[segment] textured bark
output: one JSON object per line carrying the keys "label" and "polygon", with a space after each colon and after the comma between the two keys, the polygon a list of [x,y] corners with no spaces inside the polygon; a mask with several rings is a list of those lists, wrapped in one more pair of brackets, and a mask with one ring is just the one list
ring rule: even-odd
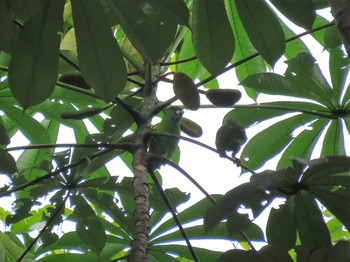
{"label": "textured bark", "polygon": [[347,53],[350,58],[350,0],[329,0],[330,5],[333,15],[335,19],[338,30],[340,34],[345,47]]}
{"label": "textured bark", "polygon": [[147,261],[147,247],[149,235],[149,222],[150,218],[149,213],[149,200],[148,196],[149,190],[149,185],[147,179],[147,170],[145,158],[146,158],[146,149],[142,145],[134,154],[134,161],[133,165],[134,173],[134,179],[133,183],[135,203],[134,217],[135,223],[134,233],[129,260],[131,262],[138,262]]}

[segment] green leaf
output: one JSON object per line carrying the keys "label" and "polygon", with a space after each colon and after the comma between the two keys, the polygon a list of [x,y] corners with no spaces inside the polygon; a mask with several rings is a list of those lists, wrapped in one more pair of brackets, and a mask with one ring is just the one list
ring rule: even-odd
{"label": "green leaf", "polygon": [[326,79],[323,75],[322,72],[317,64],[315,59],[308,53],[301,53],[292,59],[287,61],[288,67],[285,73],[286,77],[299,85],[299,93],[301,88],[304,88],[310,94],[314,94],[310,98],[319,102],[323,104],[329,108],[333,108],[337,106],[337,99],[334,94]]}
{"label": "green leaf", "polygon": [[295,211],[296,221],[298,232],[302,245],[310,249],[315,249],[325,245],[326,246],[331,246],[331,240],[328,229],[323,219],[322,214],[315,199],[312,196],[312,195],[305,191],[299,191],[293,198],[295,206]]}
{"label": "green leaf", "polygon": [[309,30],[311,30],[315,17],[315,12],[313,3],[309,0],[303,1],[295,0],[297,1],[283,0],[271,0],[272,4],[284,15],[294,23],[299,26],[303,27]]}
{"label": "green leaf", "polygon": [[[339,48],[334,48],[330,50],[329,67],[331,77],[333,92],[335,93],[335,97],[337,98],[339,103],[341,100],[341,95],[343,91],[343,89],[346,89],[345,85],[347,76],[349,73],[349,65],[350,61],[349,58],[345,57],[342,50]],[[345,99],[348,96],[344,96]]]}
{"label": "green leaf", "polygon": [[269,215],[266,228],[266,236],[269,244],[276,244],[281,245],[288,249],[289,249],[295,246],[297,229],[296,229],[295,212],[299,212],[298,210],[294,210],[292,202],[288,198],[284,205],[280,205],[278,209],[272,208]]}
{"label": "green leaf", "polygon": [[188,27],[189,27],[189,11],[184,1],[182,0],[171,0],[173,1],[165,0],[148,0],[149,3],[164,16],[167,17],[172,20],[176,23],[184,25]]}
{"label": "green leaf", "polygon": [[[194,59],[194,60],[186,62],[187,63],[180,63],[175,66],[177,72],[181,72],[187,74],[190,78],[195,79],[202,75],[205,70],[204,68],[198,59]],[[184,37],[184,40],[181,47],[180,51],[178,55],[177,60],[182,60],[190,58],[195,56],[195,51],[193,45],[192,39],[192,35],[191,31],[188,31]]]}
{"label": "green leaf", "polygon": [[301,110],[319,111],[323,111],[325,108],[316,104],[306,102],[290,101],[282,101],[280,102],[274,102],[264,103],[249,105],[235,105],[236,108],[232,110],[226,114],[223,120],[223,124],[225,124],[231,119],[235,119],[240,122],[243,126],[247,128],[254,125],[259,123],[265,120],[271,119],[277,116],[281,116],[289,112]]}
{"label": "green leaf", "polygon": [[305,115],[302,114],[294,116],[276,123],[265,129],[256,135],[248,141],[243,150],[240,157],[242,163],[248,166],[253,169],[256,169],[260,167],[269,159],[270,159],[281,151],[284,147],[288,145],[293,138],[292,133],[297,127],[312,120],[315,116]]}
{"label": "green leaf", "polygon": [[[181,257],[191,259],[190,261],[193,261],[193,258],[187,246],[175,244],[167,245],[166,244],[162,245],[155,246],[150,247],[151,251],[150,251],[153,256],[155,252],[159,252],[165,253],[170,251],[171,249],[171,253],[173,253],[177,254]],[[199,261],[217,261],[218,257],[223,253],[221,252],[215,251],[197,247],[193,247],[198,257]],[[183,259],[185,260],[180,260],[186,262],[187,260]],[[169,261],[167,260],[159,260],[162,261]],[[178,258],[177,262],[178,260],[182,258]]]}
{"label": "green leaf", "polygon": [[17,18],[20,18],[22,21],[27,22],[31,20],[33,18],[40,12],[43,7],[44,9],[44,5],[42,0],[13,0],[9,1],[11,8]]}
{"label": "green leaf", "polygon": [[[266,71],[266,66],[264,61],[262,57],[258,55],[256,50],[250,41],[239,17],[234,1],[225,0],[225,4],[228,11],[228,16],[234,33],[235,39],[235,51],[232,63],[244,61],[248,57],[252,55],[256,55],[256,57],[238,65],[235,69],[238,81],[243,81],[246,77],[253,74],[262,72]],[[254,90],[246,89],[247,93],[250,98],[256,99],[257,94]]]}
{"label": "green leaf", "polygon": [[[181,212],[178,215],[179,220],[184,224],[188,222],[194,221],[200,219],[202,219],[207,209],[212,206],[212,202],[206,198],[204,198]],[[150,238],[152,239],[157,237],[161,235],[165,232],[177,226],[173,219],[171,218],[164,222],[152,232],[151,233]],[[216,200],[219,196],[213,196]],[[153,224],[150,225],[153,226]]]}
{"label": "green leaf", "polygon": [[16,166],[16,162],[12,155],[2,149],[0,149],[0,173],[2,173],[10,175],[18,171]]}
{"label": "green leaf", "polygon": [[331,156],[341,155],[345,155],[345,147],[344,134],[343,125],[341,119],[332,120],[325,135],[325,138],[323,142],[320,156],[322,157]]}
{"label": "green leaf", "polygon": [[[33,118],[16,107],[7,103],[3,102],[1,104],[1,108],[11,120],[23,133],[33,144],[50,144],[51,140],[46,129]],[[37,135],[40,134],[40,136]]]}
{"label": "green leaf", "polygon": [[285,37],[282,29],[274,13],[270,9],[265,1],[257,1],[235,0],[237,10],[249,38],[253,45],[268,63],[273,66],[276,62],[283,54],[285,50]]}
{"label": "green leaf", "polygon": [[76,226],[76,229],[80,239],[86,244],[97,254],[101,253],[101,252],[105,245],[106,241],[106,234],[104,229],[95,212],[88,203],[82,196],[72,196],[72,202],[75,206],[74,213],[78,219]]}
{"label": "green leaf", "polygon": [[277,165],[277,169],[283,168],[289,166],[291,166],[293,158],[298,158],[309,159],[314,150],[317,142],[318,142],[321,135],[327,124],[328,120],[324,118],[320,118],[306,127],[303,131],[294,138],[283,153]]}
{"label": "green leaf", "polygon": [[[260,206],[262,202],[266,197],[266,194],[261,190],[249,183],[245,183],[236,187],[229,191],[225,194],[224,198],[214,204],[206,213],[204,219],[204,225],[207,232],[213,229],[217,225],[219,224],[221,220],[225,217],[231,212],[236,210],[244,202],[248,203],[248,202],[256,199],[260,199]],[[254,207],[258,209],[263,206]],[[248,206],[245,207],[248,208]]]}
{"label": "green leaf", "polygon": [[339,241],[339,242],[335,244],[335,245],[332,249],[328,254],[326,258],[325,262],[342,261],[344,262],[350,260],[350,251],[349,253],[350,247],[350,243],[346,241]]}
{"label": "green leaf", "polygon": [[136,49],[141,53],[145,60],[155,63],[163,54],[172,42],[176,33],[177,24],[170,20],[162,13],[158,12],[146,3],[143,7],[143,10],[137,1],[123,0],[109,0],[112,10],[115,12],[119,19],[122,27],[128,37]]}
{"label": "green leaf", "polygon": [[6,46],[10,41],[13,33],[13,26],[12,24],[13,20],[13,16],[6,0],[0,0],[0,25],[1,23],[0,32],[0,50]]}
{"label": "green leaf", "polygon": [[111,101],[116,96],[124,89],[126,82],[126,67],[120,50],[106,19],[99,1],[86,1],[72,0],[72,9],[77,43],[78,59],[82,74],[89,85],[93,87],[97,95],[107,101]]}
{"label": "green leaf", "polygon": [[326,28],[326,30],[324,36],[324,48],[326,49],[339,47],[342,43],[341,37],[337,28],[336,25],[333,25],[333,26]]}
{"label": "green leaf", "polygon": [[63,13],[64,1],[58,0],[46,1],[40,14],[27,23],[22,30],[16,47],[9,66],[9,81],[11,92],[18,102],[25,108],[41,103],[50,96],[54,89],[57,77],[59,52],[60,37],[58,33],[61,29],[63,22],[62,15]]}
{"label": "green leaf", "polygon": [[293,96],[302,98],[306,98],[314,100],[319,98],[318,93],[314,92],[317,90],[310,90],[303,85],[297,82],[292,79],[273,73],[258,73],[253,75],[249,76],[242,82],[240,84],[244,86],[252,88],[257,91],[266,94],[280,95],[289,96]]}
{"label": "green leaf", "polygon": [[8,145],[10,142],[10,138],[7,133],[5,127],[3,125],[3,121],[1,117],[0,118],[0,145]]}
{"label": "green leaf", "polygon": [[218,74],[226,67],[233,55],[235,46],[235,42],[234,37],[227,15],[223,1],[199,0],[194,0],[193,5],[193,16],[192,20],[193,42],[198,58],[206,69],[212,74]]}

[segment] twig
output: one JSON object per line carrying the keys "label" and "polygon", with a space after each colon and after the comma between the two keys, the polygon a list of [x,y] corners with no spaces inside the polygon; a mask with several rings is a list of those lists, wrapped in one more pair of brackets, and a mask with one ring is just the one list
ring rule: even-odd
{"label": "twig", "polygon": [[35,244],[39,239],[45,232],[48,227],[49,229],[49,227],[57,216],[61,210],[65,205],[65,204],[69,197],[71,189],[70,191],[69,189],[66,195],[66,196],[60,205],[56,210],[52,216],[50,218],[45,225],[40,231],[38,235],[26,249],[18,260],[18,262],[22,261],[22,260]]}
{"label": "twig", "polygon": [[151,171],[149,172],[152,178],[164,201],[172,215],[174,220],[178,227],[187,245],[192,256],[195,261],[199,261],[197,256],[191,244],[187,235],[178,218],[174,209],[174,208],[170,202],[161,185],[158,180],[153,171]]}

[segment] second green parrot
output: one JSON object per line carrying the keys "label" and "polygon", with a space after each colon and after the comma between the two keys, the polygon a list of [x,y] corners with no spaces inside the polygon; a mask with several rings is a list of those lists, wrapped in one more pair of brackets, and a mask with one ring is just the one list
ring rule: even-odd
{"label": "second green parrot", "polygon": [[[160,123],[156,126],[155,131],[158,132],[162,132],[171,133],[179,136],[181,132],[180,127],[180,122],[183,115],[183,110],[178,107],[171,107],[165,110],[164,115]],[[169,158],[172,156],[175,151],[178,144],[179,140],[178,138],[174,138],[163,136],[155,136],[151,138],[149,149],[149,153],[151,153]],[[159,168],[161,164],[160,161],[153,161],[148,164],[148,168],[152,170]]]}

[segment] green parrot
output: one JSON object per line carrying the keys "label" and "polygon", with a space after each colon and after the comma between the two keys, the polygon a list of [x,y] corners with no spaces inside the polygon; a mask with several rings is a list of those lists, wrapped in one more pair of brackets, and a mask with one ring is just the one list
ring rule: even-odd
{"label": "green parrot", "polygon": [[[158,132],[165,132],[180,135],[181,130],[180,129],[180,121],[183,115],[183,110],[178,107],[171,107],[164,110],[164,115],[160,123],[156,126],[155,131]],[[168,137],[162,136],[155,136],[151,138],[149,149],[149,153],[151,153],[169,158],[172,156],[175,151],[179,141],[179,139],[175,138]],[[160,161],[153,161],[148,164],[148,168],[152,170],[159,168],[161,164]]]}

